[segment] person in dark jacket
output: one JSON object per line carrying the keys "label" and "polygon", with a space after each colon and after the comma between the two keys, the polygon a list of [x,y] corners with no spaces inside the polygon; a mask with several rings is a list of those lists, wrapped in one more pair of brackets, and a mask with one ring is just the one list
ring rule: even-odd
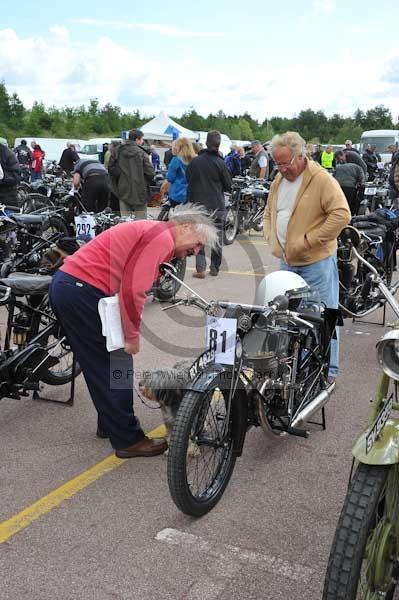
{"label": "person in dark jacket", "polygon": [[108,175],[104,166],[97,160],[86,158],[78,161],[75,165],[73,173],[73,190],[77,191],[82,184],[82,194],[81,201],[87,211],[92,212],[100,212],[108,205],[110,194],[110,184]]}
{"label": "person in dark jacket", "polygon": [[15,148],[14,152],[16,156],[20,167],[21,173],[21,177],[23,181],[28,182],[30,181],[30,170],[29,166],[32,160],[32,153],[30,149],[27,145],[27,141],[24,139],[22,139],[20,145]]}
{"label": "person in dark jacket", "polygon": [[335,177],[340,185],[344,193],[351,211],[352,216],[358,214],[359,205],[360,201],[359,196],[359,191],[364,185],[365,179],[365,175],[361,167],[354,163],[341,162],[336,164]]}
{"label": "person in dark jacket", "polygon": [[163,161],[166,168],[168,168],[169,164],[171,161],[174,155],[173,154],[172,148],[170,148],[165,152]]}
{"label": "person in dark jacket", "polygon": [[366,149],[362,156],[364,162],[366,163],[368,175],[368,180],[371,181],[375,178],[377,171],[377,163],[381,161],[381,157],[376,151],[376,146],[369,144]]}
{"label": "person in dark jacket", "polygon": [[17,158],[13,151],[8,148],[5,144],[0,143],[0,203],[17,206],[17,185],[20,179],[20,169]]}
{"label": "person in dark jacket", "polygon": [[[225,203],[224,192],[231,192],[231,175],[219,152],[221,141],[221,134],[217,131],[211,131],[207,133],[206,148],[187,166],[186,175],[188,186],[187,201],[192,203],[201,205],[214,215],[216,225],[218,229],[220,246],[216,249],[212,249],[211,255],[210,274],[214,276],[218,275],[222,259],[222,244],[225,215]],[[196,257],[196,272],[192,275],[202,280],[206,275],[206,261],[204,248],[203,247]]]}
{"label": "person in dark jacket", "polygon": [[147,202],[149,195],[149,183],[155,175],[155,171],[152,165],[148,153],[141,148],[144,141],[144,133],[137,129],[132,129],[129,133],[129,137],[127,141],[117,149],[116,157],[111,156],[108,171],[116,183],[116,190],[120,205],[120,212],[122,216],[128,216],[133,212],[135,215],[136,219],[146,219],[147,215]]}
{"label": "person in dark jacket", "polygon": [[63,171],[69,176],[73,170],[75,165],[79,160],[79,156],[75,149],[75,146],[69,142],[67,142],[66,147],[62,153],[59,164]]}
{"label": "person in dark jacket", "polygon": [[312,159],[316,162],[318,162],[321,166],[321,161],[322,151],[321,146],[320,144],[316,144],[314,148],[314,151],[312,155]]}

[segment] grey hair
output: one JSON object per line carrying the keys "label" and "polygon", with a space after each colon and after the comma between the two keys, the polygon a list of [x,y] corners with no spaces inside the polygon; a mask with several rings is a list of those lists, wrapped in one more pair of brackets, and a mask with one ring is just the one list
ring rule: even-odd
{"label": "grey hair", "polygon": [[306,143],[304,139],[296,132],[289,131],[283,134],[278,134],[273,137],[271,143],[271,150],[272,156],[278,146],[287,147],[290,149],[294,156],[306,156]]}
{"label": "grey hair", "polygon": [[213,249],[217,248],[219,244],[218,230],[217,230],[214,219],[204,207],[200,205],[185,204],[171,209],[169,213],[169,220],[174,221],[177,225],[186,224],[192,225],[194,230],[204,239],[206,239],[206,245]]}

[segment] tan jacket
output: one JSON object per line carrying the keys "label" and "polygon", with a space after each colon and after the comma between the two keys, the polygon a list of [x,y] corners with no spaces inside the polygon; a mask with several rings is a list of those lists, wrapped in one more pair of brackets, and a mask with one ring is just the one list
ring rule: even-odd
{"label": "tan jacket", "polygon": [[264,215],[264,233],[266,241],[269,241],[273,255],[279,258],[283,258],[289,265],[298,266],[312,264],[333,255],[337,248],[337,237],[343,228],[347,225],[351,218],[350,210],[346,199],[337,181],[315,161],[307,161],[303,179],[288,225],[285,252],[278,240],[276,233],[277,205],[278,189],[283,177],[279,173],[272,185]]}

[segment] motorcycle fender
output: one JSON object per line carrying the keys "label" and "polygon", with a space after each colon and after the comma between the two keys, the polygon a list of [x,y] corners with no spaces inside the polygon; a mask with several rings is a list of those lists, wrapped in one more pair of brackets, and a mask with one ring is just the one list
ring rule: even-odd
{"label": "motorcycle fender", "polygon": [[352,447],[352,454],[358,461],[364,464],[375,465],[390,465],[399,463],[399,420],[388,419],[382,431],[368,452],[366,452],[367,446],[367,435],[371,432],[369,428],[361,434]]}
{"label": "motorcycle fender", "polygon": [[[233,451],[236,456],[241,456],[246,435],[248,419],[248,406],[247,393],[241,380],[239,380],[237,386],[232,405],[232,430],[234,438],[234,442]],[[216,379],[222,377],[222,381],[218,386],[224,389],[230,389],[232,374],[232,369],[227,368],[222,365],[216,364],[199,374],[194,380],[188,389],[197,392],[205,392],[209,385]]]}

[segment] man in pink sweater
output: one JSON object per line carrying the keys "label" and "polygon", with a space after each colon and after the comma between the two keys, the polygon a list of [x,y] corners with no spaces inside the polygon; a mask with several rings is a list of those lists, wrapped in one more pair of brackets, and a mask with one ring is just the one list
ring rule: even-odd
{"label": "man in pink sweater", "polygon": [[[201,209],[188,206],[179,210],[170,222],[148,221],[135,221],[118,225],[102,233],[65,260],[63,267],[54,275],[50,290],[50,302],[59,319],[78,362],[82,369],[90,394],[98,413],[98,437],[109,437],[118,457],[154,456],[162,453],[168,448],[164,439],[151,439],[146,437],[133,410],[133,355],[140,351],[140,326],[147,291],[158,277],[160,263],[169,261],[174,257],[184,257],[190,254],[196,255],[204,243],[214,247],[217,243],[217,231],[212,221]],[[101,298],[119,294],[122,327],[125,338],[125,348],[111,353],[107,351],[98,310],[98,302]]]}

